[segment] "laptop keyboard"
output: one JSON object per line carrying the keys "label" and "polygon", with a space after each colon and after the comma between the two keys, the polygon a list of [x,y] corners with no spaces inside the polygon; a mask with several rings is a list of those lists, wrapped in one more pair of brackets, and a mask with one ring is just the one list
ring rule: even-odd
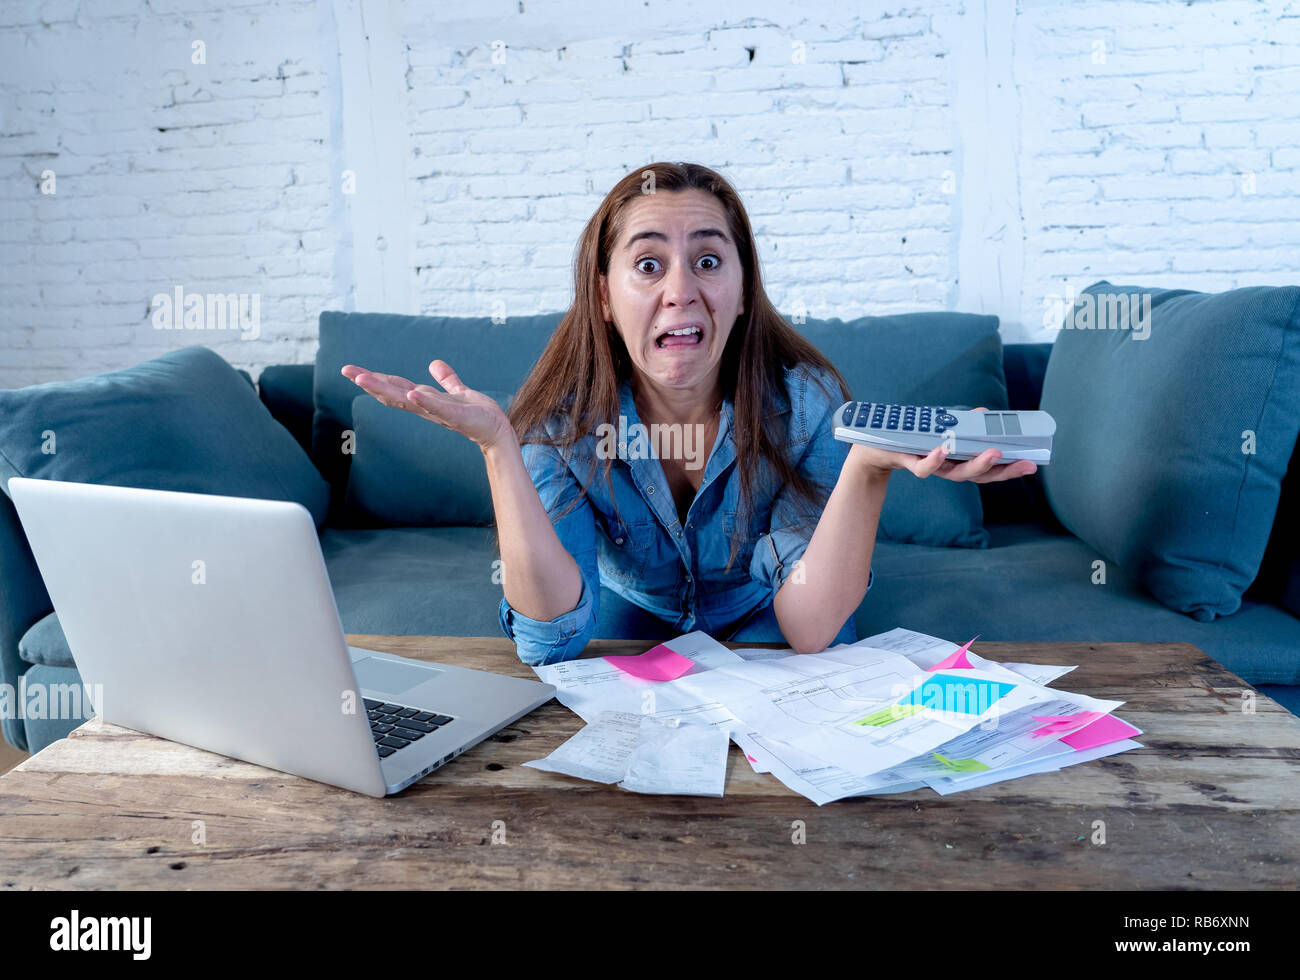
{"label": "laptop keyboard", "polygon": [[363,699],[377,750],[381,758],[390,755],[454,720],[451,716],[422,710],[412,707],[370,699]]}

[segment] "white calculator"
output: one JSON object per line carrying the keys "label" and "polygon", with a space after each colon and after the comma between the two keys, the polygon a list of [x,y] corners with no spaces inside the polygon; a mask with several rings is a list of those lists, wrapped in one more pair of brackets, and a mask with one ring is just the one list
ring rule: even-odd
{"label": "white calculator", "polygon": [[970,460],[988,449],[998,449],[1002,455],[994,463],[1005,464],[1018,460],[1030,460],[1040,465],[1050,464],[1052,441],[1056,426],[1053,418],[1045,411],[986,411],[950,410],[945,407],[850,401],[835,412],[835,439],[885,450],[925,455],[941,444],[948,444],[948,459]]}

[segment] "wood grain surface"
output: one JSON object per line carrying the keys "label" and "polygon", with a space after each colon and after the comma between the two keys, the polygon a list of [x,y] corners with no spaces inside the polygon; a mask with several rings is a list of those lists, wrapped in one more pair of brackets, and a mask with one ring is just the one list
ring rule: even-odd
{"label": "wood grain surface", "polygon": [[[1252,713],[1242,712],[1245,683],[1187,643],[980,643],[971,650],[991,660],[1080,665],[1055,686],[1126,703],[1116,714],[1143,729],[1141,750],[942,798],[927,790],[814,805],[767,774],[755,774],[733,743],[724,798],[645,795],[520,766],[548,754],[584,724],[554,699],[394,797],[379,800],[93,720],[0,777],[0,889],[27,889],[895,889],[1227,889],[1296,888],[1300,874],[1300,720],[1261,694]],[[352,645],[534,679],[506,638],[351,636]],[[645,642],[593,641],[584,656],[642,652]],[[1104,821],[1105,844],[1093,843],[1095,821]],[[196,821],[202,821],[204,843],[193,843]]]}

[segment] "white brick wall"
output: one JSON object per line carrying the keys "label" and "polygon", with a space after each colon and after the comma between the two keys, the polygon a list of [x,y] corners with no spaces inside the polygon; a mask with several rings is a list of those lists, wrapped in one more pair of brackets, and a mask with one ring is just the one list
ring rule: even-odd
{"label": "white brick wall", "polygon": [[1041,0],[1021,4],[1016,21],[1016,72],[1021,122],[1019,196],[1024,232],[1022,326],[1028,339],[1050,339],[1056,331],[1043,325],[1044,296],[1079,290],[1098,279],[1213,291],[1249,285],[1300,283],[1300,163],[1293,149],[1300,143],[1300,3],[1219,2],[1190,5],[1135,3],[1063,5]]}
{"label": "white brick wall", "polygon": [[[739,189],[759,235],[766,285],[779,308],[829,317],[943,308],[998,313],[1006,342],[1052,339],[1043,314],[1052,298],[1100,279],[1209,290],[1300,281],[1300,4],[972,0],[907,7],[886,3],[791,5],[758,0],[737,13],[682,0],[600,3],[483,0],[466,9],[382,0],[107,0],[103,4],[65,0],[0,5],[0,386],[9,387],[112,370],[190,343],[205,343],[256,375],[263,365],[313,359],[317,313],[326,308],[478,315],[562,310],[570,302],[574,242],[604,193],[626,172],[653,159],[692,160],[720,169]],[[243,340],[237,331],[154,330],[150,299],[180,286],[188,293],[259,294],[259,337]],[[45,170],[55,173],[55,194],[40,193]],[[206,63],[193,64],[193,42],[204,42]]]}
{"label": "white brick wall", "polygon": [[[0,7],[0,274],[0,384],[9,387],[112,370],[187,344],[206,343],[243,367],[308,358],[314,343],[314,319],[323,304],[337,304],[333,258],[341,237],[331,221],[328,82],[317,6],[307,3],[108,2],[7,3]],[[261,341],[240,343],[237,332],[157,331],[148,317],[151,298],[180,285],[187,291],[260,293]],[[206,45],[206,65],[191,64],[191,44],[198,39]],[[40,194],[41,172],[54,171],[55,194]]]}

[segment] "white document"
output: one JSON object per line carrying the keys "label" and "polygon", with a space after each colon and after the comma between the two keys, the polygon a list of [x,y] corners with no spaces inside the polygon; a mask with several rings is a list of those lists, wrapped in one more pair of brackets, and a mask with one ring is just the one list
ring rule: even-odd
{"label": "white document", "polygon": [[[1041,687],[996,664],[993,671],[957,669],[937,672],[918,672],[918,684],[936,676],[951,678],[959,687],[966,679],[1013,678],[1018,689],[1013,697],[1001,699],[999,712],[984,716],[981,724],[971,726],[930,749],[867,773],[853,763],[846,765],[831,754],[807,749],[805,740],[775,737],[782,729],[768,718],[756,723],[757,714],[748,715],[745,726],[732,734],[756,771],[770,771],[792,789],[820,804],[840,798],[879,792],[903,792],[972,767],[987,767],[987,771],[1030,759],[1073,751],[1059,743],[1060,734],[1034,735],[1045,724],[1033,715],[1069,715],[1087,711],[1107,713],[1123,704]],[[825,660],[838,660],[848,667],[877,659],[880,651],[857,644],[840,646],[822,654],[793,658],[801,668]],[[713,677],[703,676],[693,681],[696,687],[717,683]],[[748,664],[725,673],[755,672],[754,665]],[[737,707],[737,714],[747,715],[745,707]],[[778,663],[768,662],[764,667],[779,667]],[[814,689],[805,683],[804,695]]]}
{"label": "white document", "polygon": [[[1032,716],[1065,716],[1087,711],[1109,714],[1124,702],[1098,699],[1068,692],[1049,692],[1055,696],[998,718],[996,727],[978,726],[925,755],[921,755],[894,769],[878,774],[871,779],[881,786],[942,779],[947,784],[1013,765],[1074,752],[1068,745],[1059,744],[1060,734],[1036,736],[1032,733],[1045,725]],[[854,645],[841,645],[826,652],[850,660],[856,647],[899,651],[920,667],[931,668],[959,649],[957,644],[900,627],[865,639]],[[967,650],[966,660],[978,669],[1006,678],[1022,677],[1041,687],[1076,668],[990,661]],[[979,772],[960,772],[962,768],[984,766]]]}
{"label": "white document", "polygon": [[1098,699],[1068,692],[1055,692],[1056,696],[1015,712],[1003,714],[992,729],[978,726],[946,743],[926,756],[905,763],[899,770],[907,778],[927,781],[971,774],[973,770],[987,772],[1073,752],[1071,747],[1059,741],[1064,732],[1035,735],[1048,724],[1038,718],[1045,716],[1071,716],[1092,712],[1107,714],[1122,706],[1123,702]]}
{"label": "white document", "polygon": [[[918,756],[897,766],[866,777],[860,777],[783,743],[767,739],[755,732],[732,734],[756,772],[771,772],[790,788],[820,804],[844,797],[903,792],[940,782],[948,786],[959,784],[961,780],[941,778],[952,775],[951,767],[936,759],[936,753],[953,762],[973,760],[989,766],[991,771],[1001,771],[1013,762],[1042,761],[1057,755],[1067,755],[1075,751],[1059,740],[1059,734],[1024,742],[1025,732],[1041,725],[1038,721],[1022,722],[990,730],[974,728],[925,755]],[[1057,714],[1074,707],[1063,701]]]}
{"label": "white document", "polygon": [[[688,678],[691,689],[725,704],[744,724],[735,731],[761,733],[766,737],[781,740],[815,758],[859,776],[870,775],[932,749],[980,722],[1001,700],[1010,711],[1029,701],[1018,689],[1035,687],[1027,682],[1008,682],[977,671],[962,671],[960,679],[922,671],[905,658],[883,651],[859,649],[850,652],[856,663],[846,663],[818,654],[789,657],[782,661],[749,662],[725,666]],[[944,709],[945,687],[969,694],[978,704]],[[752,753],[763,763],[763,754]],[[938,695],[938,709],[931,694]]]}
{"label": "white document", "polygon": [[770,649],[754,648],[744,648],[731,651],[745,661],[778,660],[795,654],[791,648]]}
{"label": "white document", "polygon": [[871,785],[865,780],[782,742],[751,733],[736,732],[732,737],[745,753],[752,753],[766,764],[768,771],[790,789],[820,806],[846,797],[902,792],[925,787],[923,782],[898,783],[883,789]]}
{"label": "white document", "polygon": [[641,715],[616,712],[604,712],[543,759],[524,762],[523,766],[608,784],[620,781],[626,774],[628,761],[640,741]]}
{"label": "white document", "polygon": [[1118,741],[1071,752],[1049,759],[994,771],[958,780],[941,780],[930,784],[942,796],[1040,772],[1058,771],[1065,767],[1094,760],[1143,746],[1133,739],[1123,739]]}
{"label": "white document", "polygon": [[1123,704],[1048,689],[1043,685],[1073,669],[1031,664],[1001,664],[966,652],[973,669],[929,670],[959,648],[949,641],[900,628],[851,644],[841,644],[819,654],[796,656],[790,649],[730,651],[703,632],[688,633],[665,644],[697,665],[674,681],[652,681],[633,676],[598,657],[533,668],[541,680],[557,685],[557,698],[590,725],[549,757],[527,765],[650,792],[722,794],[728,736],[737,742],[755,772],[768,772],[818,805],[848,796],[901,792],[930,785],[943,793],[990,783],[1005,774],[1048,770],[1075,753],[1055,735],[1033,736],[1043,724],[1032,715],[1068,715],[1086,711],[1108,712]]}
{"label": "white document", "polygon": [[[918,666],[929,668],[958,650],[957,644],[900,627],[851,644],[839,644],[823,652],[830,654],[859,647],[868,647],[901,653]],[[984,669],[1009,670],[1038,684],[1045,685],[1076,668],[990,661],[968,652],[969,662]],[[738,649],[733,652],[747,661],[772,661],[795,655],[790,648],[780,650],[758,649]],[[743,752],[752,769],[758,773],[771,772],[770,766],[759,746],[752,742]],[[924,782],[903,780],[899,785],[910,789],[924,786]],[[832,781],[843,778],[853,779],[852,774],[841,771],[836,775],[825,777]],[[903,792],[902,787],[867,791],[860,796],[878,792]],[[951,755],[941,747],[938,752],[948,758],[965,758]],[[823,776],[834,768],[822,770]],[[1114,702],[1116,708],[1122,702]]]}
{"label": "white document", "polygon": [[[572,660],[533,668],[540,681],[557,686],[556,699],[589,723],[602,711],[615,711],[636,714],[660,714],[662,707],[658,702],[673,682],[655,681],[635,677],[600,656]],[[725,663],[744,662],[724,646],[700,630],[664,642],[667,647],[696,663],[688,675],[707,671]],[[680,699],[667,706],[683,711],[701,709],[699,704],[682,703]]]}
{"label": "white document", "polygon": [[[900,627],[864,639],[851,646],[861,645],[900,653],[919,666],[925,668],[932,667],[956,651],[960,645],[942,639]],[[966,656],[969,662],[977,668],[986,669],[991,665],[1011,670],[1044,687],[1078,666],[1067,667],[990,661],[968,651]],[[842,644],[832,650],[849,646]]]}
{"label": "white document", "polygon": [[872,778],[860,779],[834,766],[828,766],[784,743],[752,735],[732,735],[743,751],[752,752],[769,761],[771,773],[789,788],[820,806],[843,798],[907,792],[929,786],[942,796],[1040,772],[1056,771],[1067,766],[1086,762],[1142,746],[1137,741],[1126,739],[1076,752],[1062,743],[1057,743],[1054,756],[957,779],[940,779],[926,782],[901,779],[882,785]]}
{"label": "white document", "polygon": [[638,793],[723,796],[729,739],[725,728],[686,724],[673,724],[649,716],[618,712],[604,712],[544,759],[525,762],[524,766],[608,784],[618,783],[624,788]]}
{"label": "white document", "polygon": [[638,793],[723,796],[730,739],[725,728],[704,726],[696,724],[670,724],[649,716],[641,718],[640,740],[628,761],[625,776],[620,785],[624,788]]}

